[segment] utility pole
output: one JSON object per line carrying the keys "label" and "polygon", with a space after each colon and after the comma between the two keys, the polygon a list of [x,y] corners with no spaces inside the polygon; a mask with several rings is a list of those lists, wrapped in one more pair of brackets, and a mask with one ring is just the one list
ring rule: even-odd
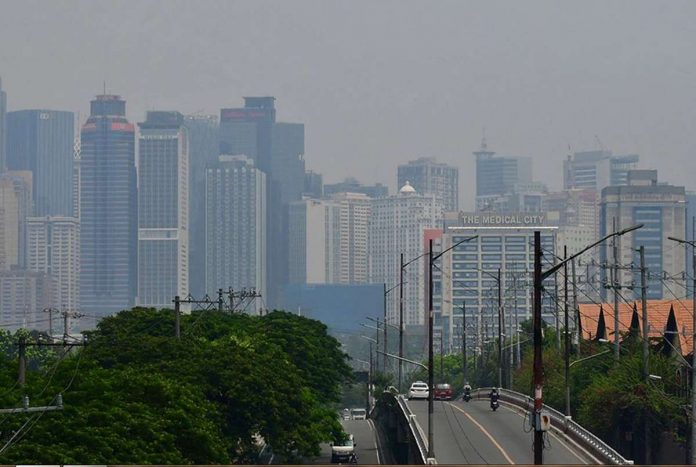
{"label": "utility pole", "polygon": [[398,384],[399,392],[402,392],[402,371],[404,354],[403,356],[403,347],[404,329],[403,296],[404,256],[402,252],[400,255],[400,270],[399,293],[399,352],[398,375]]}
{"label": "utility pole", "polygon": [[571,263],[572,278],[573,290],[573,305],[575,324],[575,330],[577,337],[577,346],[576,350],[578,357],[580,356],[581,342],[582,338],[581,331],[581,327],[580,314],[578,306],[577,286],[575,264],[575,260],[572,258]]}
{"label": "utility pole", "polygon": [[69,318],[78,318],[84,316],[81,314],[76,312],[62,311],[59,313],[62,315],[64,323],[64,341],[68,340],[69,335],[68,331],[69,325]]}
{"label": "utility pole", "polygon": [[443,329],[441,326],[440,335],[440,382],[444,382],[443,375],[444,375],[443,368],[444,353],[443,349],[443,345],[444,337]]}
{"label": "utility pole", "polygon": [[224,289],[220,288],[218,290],[218,310],[219,312],[223,312],[224,307],[223,306],[224,302],[223,297],[223,290]]}
{"label": "utility pole", "polygon": [[498,286],[498,387],[502,389],[502,379],[503,357],[502,347],[503,347],[502,339],[503,329],[503,314],[502,295],[502,291],[501,270],[502,269],[498,268],[497,278]]}
{"label": "utility pole", "polygon": [[180,309],[180,296],[176,295],[174,299],[175,309],[174,308],[175,314],[175,337],[176,339],[180,339],[180,314],[181,316]]}
{"label": "utility pole", "polygon": [[[387,326],[387,293],[386,283],[384,283],[384,291],[383,314],[384,325],[383,346],[383,350],[385,354],[388,352],[387,346],[388,333]],[[383,373],[386,374],[386,357],[383,357]]]}
{"label": "utility pole", "polygon": [[[615,359],[617,362],[620,358],[620,344],[619,321],[619,280],[618,273],[619,275],[618,252],[618,241],[616,237],[613,237],[612,243],[613,253],[613,281],[614,303],[614,331],[615,353]],[[614,216],[613,221],[613,231],[616,232],[616,219]]]}
{"label": "utility pole", "polygon": [[[557,276],[554,276],[554,307],[556,311],[555,315],[556,339],[557,349],[560,354],[561,348],[560,318],[559,295],[558,280]],[[553,255],[553,261],[554,267],[557,263],[556,255]]]}
{"label": "utility pole", "polygon": [[[646,279],[647,273],[645,265],[645,251],[642,244],[639,249],[640,259],[641,285],[641,306],[643,326],[643,339],[642,343],[643,363],[643,370],[645,383],[649,385],[649,328],[647,304],[647,281]],[[647,416],[644,425],[644,441],[645,455],[644,464],[650,464],[649,419]]]}
{"label": "utility pole", "polygon": [[428,306],[428,383],[429,390],[428,403],[428,449],[427,458],[434,458],[433,420],[434,404],[434,392],[433,388],[434,376],[433,372],[434,368],[433,343],[433,321],[434,317],[433,302],[433,264],[434,260],[433,253],[433,241],[431,237],[429,241],[429,262],[428,281],[429,285],[428,289],[429,293]]}
{"label": "utility pole", "polygon": [[543,434],[539,422],[543,405],[543,373],[542,350],[541,319],[542,270],[541,265],[542,252],[541,247],[540,231],[534,231],[534,284],[533,307],[533,332],[534,354],[533,370],[534,392],[534,465],[543,465]]}
{"label": "utility pole", "polygon": [[56,313],[60,311],[56,309],[51,307],[43,309],[43,313],[44,312],[49,314],[49,340],[52,341],[53,337],[53,313]]}
{"label": "utility pole", "polygon": [[467,335],[466,324],[466,313],[465,300],[463,300],[462,307],[462,362],[463,382],[465,385],[468,381],[467,368],[468,367],[466,347],[466,339]]}
{"label": "utility pole", "polygon": [[18,368],[18,383],[20,387],[24,386],[26,377],[26,339],[24,336],[20,336],[18,344],[19,347],[18,354],[19,363]]}
{"label": "utility pole", "polygon": [[[568,298],[568,262],[564,260],[564,309],[565,314],[564,319],[565,353],[565,382],[566,416],[571,416],[570,403],[570,341]],[[567,246],[564,244],[564,259],[567,260]]]}

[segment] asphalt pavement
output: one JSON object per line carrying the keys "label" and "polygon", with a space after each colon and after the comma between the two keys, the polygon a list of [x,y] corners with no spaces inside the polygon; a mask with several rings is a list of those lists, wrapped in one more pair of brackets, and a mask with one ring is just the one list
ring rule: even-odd
{"label": "asphalt pavement", "polygon": [[[433,417],[434,425],[433,431],[435,458],[439,464],[533,464],[533,434],[525,417],[502,403],[496,412],[491,411],[488,400],[464,402],[459,400],[450,402],[446,401],[435,401]],[[549,431],[546,435],[546,446],[544,450],[544,464],[586,464],[587,462],[566,443]],[[427,400],[407,401],[423,432],[427,437]]]}

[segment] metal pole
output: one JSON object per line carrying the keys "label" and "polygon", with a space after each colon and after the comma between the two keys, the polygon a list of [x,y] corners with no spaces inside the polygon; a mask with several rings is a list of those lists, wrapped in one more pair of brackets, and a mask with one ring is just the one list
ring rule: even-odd
{"label": "metal pole", "polygon": [[534,424],[534,465],[543,465],[543,433],[540,429],[539,423],[543,402],[542,392],[543,388],[542,336],[541,329],[541,303],[542,285],[541,274],[542,276],[541,264],[542,252],[540,238],[540,231],[534,231],[534,276],[533,319],[534,361],[533,368],[534,390],[534,412],[533,416]]}
{"label": "metal pole", "polygon": [[[509,322],[509,333],[510,343],[509,347],[510,349],[509,354],[508,371],[509,375],[508,380],[508,385],[509,389],[513,389],[513,380],[514,358],[514,350],[515,352],[514,337],[513,320],[511,315]],[[515,277],[513,272],[513,294],[516,294],[516,282]]]}
{"label": "metal pole", "polygon": [[[647,271],[645,265],[645,255],[644,246],[641,245],[639,249],[640,258],[641,286],[641,306],[643,326],[643,339],[642,343],[643,363],[643,374],[646,384],[649,384],[649,326],[647,304]],[[649,420],[647,416],[644,425],[644,441],[645,455],[644,464],[650,464],[650,451]]]}
{"label": "metal pole", "polygon": [[573,305],[575,324],[575,332],[577,336],[577,346],[576,350],[578,357],[580,356],[581,342],[582,338],[581,331],[581,327],[580,312],[578,306],[577,285],[576,278],[575,261],[573,258],[571,261],[571,267],[573,290]]}
{"label": "metal pole", "polygon": [[399,391],[402,392],[402,368],[404,355],[403,354],[404,325],[403,320],[403,286],[404,256],[402,252],[400,255],[400,272],[399,295],[399,351],[398,384]]}
{"label": "metal pole", "polygon": [[[618,263],[618,238],[613,237],[612,245],[613,247],[613,258],[614,262],[613,267],[613,281],[614,303],[614,333],[615,355],[615,360],[620,360],[620,344],[619,321],[619,283],[620,285],[618,274],[619,274]],[[614,225],[614,232],[616,232],[616,217],[613,221]]]}
{"label": "metal pole", "polygon": [[498,284],[498,383],[497,385],[500,389],[502,386],[502,379],[503,357],[502,346],[503,348],[502,337],[503,324],[502,317],[502,291],[501,270],[499,267],[498,270],[497,278]]}
{"label": "metal pole", "polygon": [[[383,346],[383,350],[385,354],[388,352],[387,346],[388,333],[387,326],[387,298],[386,283],[384,283],[384,300],[383,315],[384,323]],[[386,361],[387,361],[386,357],[383,357],[383,373],[387,374],[386,373]]]}
{"label": "metal pole", "polygon": [[[560,321],[559,292],[557,275],[554,275],[554,299],[555,303],[553,304],[556,311],[555,316],[556,339],[557,349],[560,354],[561,348],[561,344]],[[557,263],[557,259],[555,254],[553,257],[555,266]]]}
{"label": "metal pole", "polygon": [[465,301],[463,301],[462,306],[462,354],[463,382],[465,385],[468,381],[468,370],[466,346],[466,339],[467,335],[466,324],[466,312]]}
{"label": "metal pole", "polygon": [[24,336],[19,338],[19,350],[18,355],[19,359],[18,372],[18,384],[23,387],[25,383],[26,373],[26,341]]}
{"label": "metal pole", "polygon": [[691,464],[696,464],[696,254],[693,254],[692,259],[692,273],[693,277],[692,292],[692,315],[693,319],[692,324],[692,374],[691,397]]}
{"label": "metal pole", "polygon": [[180,296],[176,295],[174,300],[175,306],[175,337],[176,339],[180,339]]}
{"label": "metal pole", "polygon": [[[565,301],[564,306],[564,310],[565,314],[564,319],[565,353],[565,386],[566,408],[566,416],[571,416],[570,399],[570,341],[569,322],[568,291],[568,272],[567,261],[564,265],[564,297]],[[567,259],[567,246],[564,245],[564,259]]]}
{"label": "metal pole", "polygon": [[443,333],[443,329],[441,326],[440,337],[440,373],[439,378],[440,376],[440,382],[444,382],[443,375],[444,375],[443,368],[444,353],[443,346],[444,337]]}
{"label": "metal pole", "polygon": [[514,300],[513,304],[514,304],[515,328],[515,336],[517,340],[516,347],[517,368],[521,368],[521,351],[519,331],[518,309],[517,308],[517,295],[515,294]]}
{"label": "metal pole", "polygon": [[433,423],[433,413],[434,409],[433,400],[434,361],[433,348],[433,321],[434,317],[433,304],[433,240],[429,239],[429,262],[428,281],[429,285],[428,290],[429,299],[428,314],[428,354],[429,358],[428,371],[428,385],[429,389],[428,406],[428,458],[434,458]]}

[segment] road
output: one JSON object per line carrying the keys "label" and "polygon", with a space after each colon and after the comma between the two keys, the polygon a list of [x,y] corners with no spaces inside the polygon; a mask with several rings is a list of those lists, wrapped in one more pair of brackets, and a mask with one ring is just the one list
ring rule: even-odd
{"label": "road", "polygon": [[[382,461],[382,457],[377,448],[376,434],[374,426],[370,420],[346,420],[341,422],[346,432],[354,435],[354,439],[356,444],[356,453],[359,464],[380,464]],[[331,448],[327,443],[322,446],[322,452],[320,456],[311,461],[312,464],[330,464],[331,460]]]}
{"label": "road", "polygon": [[[525,418],[503,403],[495,413],[490,409],[488,401],[472,401],[468,403],[461,401],[435,401],[433,417],[434,423],[433,435],[434,439],[435,457],[439,464],[533,464],[533,433],[529,431]],[[543,464],[586,464],[587,462],[554,434],[548,431]],[[423,432],[427,437],[427,401],[407,401]]]}

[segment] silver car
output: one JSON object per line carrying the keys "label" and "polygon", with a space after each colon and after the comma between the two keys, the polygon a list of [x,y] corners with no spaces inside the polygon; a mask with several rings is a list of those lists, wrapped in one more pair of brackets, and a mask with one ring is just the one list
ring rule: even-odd
{"label": "silver car", "polygon": [[429,388],[426,382],[418,381],[412,384],[408,392],[408,399],[428,399],[429,395]]}

